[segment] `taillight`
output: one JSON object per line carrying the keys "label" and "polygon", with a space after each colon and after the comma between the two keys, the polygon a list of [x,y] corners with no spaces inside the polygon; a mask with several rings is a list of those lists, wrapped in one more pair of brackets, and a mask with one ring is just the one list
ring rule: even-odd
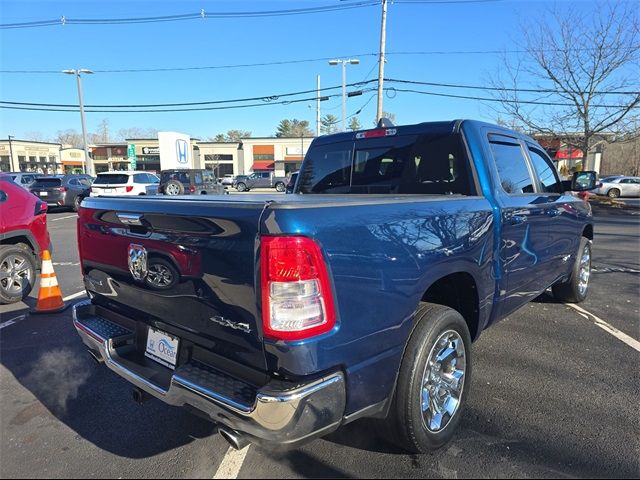
{"label": "taillight", "polygon": [[264,235],[261,239],[261,274],[263,333],[266,338],[293,341],[306,339],[329,332],[335,327],[336,321],[333,297],[329,281],[328,272],[319,246],[311,238],[291,236],[273,237]]}
{"label": "taillight", "polygon": [[66,187],[58,187],[57,190],[61,192],[67,192],[68,190],[68,188]]}
{"label": "taillight", "polygon": [[126,192],[129,193],[134,190],[132,189],[135,187],[131,186],[126,186]]}
{"label": "taillight", "polygon": [[356,135],[356,139],[362,139],[377,138],[389,136],[393,136],[397,134],[397,129],[393,128],[387,129],[376,129],[358,133]]}
{"label": "taillight", "polygon": [[190,188],[190,192],[193,193],[197,190],[196,189],[195,186],[191,185]]}
{"label": "taillight", "polygon": [[35,204],[35,210],[34,214],[35,216],[46,213],[48,209],[48,206],[46,202],[38,201]]}

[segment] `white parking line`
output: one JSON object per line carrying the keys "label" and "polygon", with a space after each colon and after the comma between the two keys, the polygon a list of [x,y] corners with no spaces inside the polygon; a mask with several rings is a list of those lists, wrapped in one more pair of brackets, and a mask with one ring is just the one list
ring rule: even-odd
{"label": "white parking line", "polygon": [[70,215],[68,216],[55,218],[50,220],[52,222],[54,222],[71,218],[77,218],[77,215]]}
{"label": "white parking line", "polygon": [[216,479],[236,479],[239,474],[250,446],[248,446],[240,450],[236,450],[230,446],[213,478]]}
{"label": "white parking line", "polygon": [[0,324],[0,330],[7,327],[17,323],[20,321],[25,320],[23,319],[27,316],[23,315],[20,315]]}
{"label": "white parking line", "polygon": [[633,348],[640,353],[640,342],[621,331],[617,329],[595,315],[580,307],[574,304],[568,303],[566,305],[574,309],[582,316],[587,319],[590,319],[599,327]]}
{"label": "white parking line", "polygon": [[63,298],[63,302],[64,300],[65,302],[86,295],[86,292],[84,291],[80,291],[82,292],[78,292]]}

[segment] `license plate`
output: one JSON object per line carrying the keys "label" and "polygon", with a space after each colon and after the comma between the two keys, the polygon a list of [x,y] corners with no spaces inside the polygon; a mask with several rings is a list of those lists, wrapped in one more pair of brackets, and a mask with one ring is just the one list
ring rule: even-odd
{"label": "license plate", "polygon": [[103,193],[112,193],[113,191],[113,189],[108,188],[104,188],[106,189],[103,189]]}
{"label": "license plate", "polygon": [[171,369],[175,369],[177,358],[179,342],[179,339],[161,331],[149,328],[145,356]]}
{"label": "license plate", "polygon": [[44,191],[43,192],[39,192],[39,195],[42,196],[48,196],[48,192]]}

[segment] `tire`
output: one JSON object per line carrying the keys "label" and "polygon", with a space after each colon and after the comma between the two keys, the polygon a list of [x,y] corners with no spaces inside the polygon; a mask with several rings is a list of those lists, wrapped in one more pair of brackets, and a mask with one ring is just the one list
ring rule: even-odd
{"label": "tire", "polygon": [[36,262],[31,252],[27,249],[18,246],[10,245],[4,245],[0,247],[0,303],[5,304],[15,303],[22,300],[27,297],[35,285],[36,279]]}
{"label": "tire", "polygon": [[587,298],[590,278],[591,274],[591,261],[592,257],[591,248],[591,241],[582,236],[578,251],[569,279],[566,281],[553,285],[552,290],[554,296],[558,301],[573,303],[581,303]]}
{"label": "tire", "polygon": [[185,191],[184,185],[180,182],[175,180],[171,180],[164,185],[164,194],[169,196],[184,195]]}
{"label": "tire", "polygon": [[237,191],[240,192],[248,191],[248,190],[245,183],[241,182],[239,183],[237,183],[236,186]]}
{"label": "tire", "polygon": [[[416,325],[409,339],[401,365],[394,397],[386,423],[391,432],[391,438],[402,448],[413,453],[425,453],[442,447],[452,438],[461,419],[469,389],[472,370],[471,345],[471,338],[468,327],[464,319],[457,311],[444,306],[422,302],[416,312]],[[423,409],[424,401],[428,397],[428,408]],[[438,358],[449,350],[449,355],[443,356],[438,363]]]}
{"label": "tire", "polygon": [[145,279],[145,283],[150,287],[157,290],[167,290],[172,288],[179,282],[180,276],[178,271],[173,264],[169,261],[159,257],[153,257],[149,259],[147,276]]}
{"label": "tire", "polygon": [[275,188],[277,192],[284,192],[286,187],[285,187],[284,183],[280,182],[278,182],[277,184],[276,182]]}
{"label": "tire", "polygon": [[616,188],[612,188],[607,192],[607,196],[610,198],[616,198],[620,197],[621,193],[621,191],[620,190]]}
{"label": "tire", "polygon": [[74,212],[78,212],[79,207],[80,208],[82,201],[84,198],[79,195],[74,199],[73,210]]}

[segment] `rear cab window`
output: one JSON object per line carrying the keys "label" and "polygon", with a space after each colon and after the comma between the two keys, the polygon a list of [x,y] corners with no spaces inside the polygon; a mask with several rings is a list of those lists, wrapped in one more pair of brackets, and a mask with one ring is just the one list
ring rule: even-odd
{"label": "rear cab window", "polygon": [[298,190],[302,193],[401,194],[434,195],[476,195],[475,188],[461,133],[426,133],[418,135],[404,135],[339,142],[315,147],[308,152],[299,175]]}

